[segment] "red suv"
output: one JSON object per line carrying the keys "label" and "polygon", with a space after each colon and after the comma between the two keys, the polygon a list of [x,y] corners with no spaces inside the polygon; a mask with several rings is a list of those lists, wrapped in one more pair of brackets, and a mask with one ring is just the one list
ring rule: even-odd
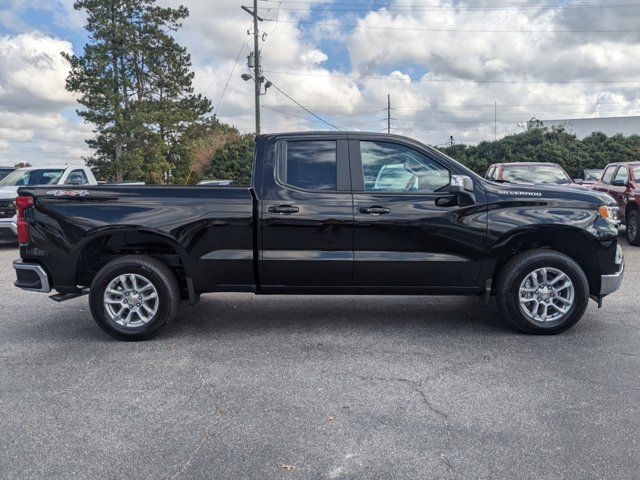
{"label": "red suv", "polygon": [[630,162],[626,163],[614,163],[607,165],[599,181],[590,188],[610,194],[616,201],[620,209],[621,220],[626,226],[626,235],[630,244],[635,245],[640,245],[640,162]]}

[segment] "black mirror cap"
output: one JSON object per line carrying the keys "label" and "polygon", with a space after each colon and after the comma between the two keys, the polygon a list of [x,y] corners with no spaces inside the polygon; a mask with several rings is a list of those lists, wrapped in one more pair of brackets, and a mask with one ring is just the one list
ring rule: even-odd
{"label": "black mirror cap", "polygon": [[616,179],[612,181],[612,185],[614,186],[621,187],[626,187],[627,184],[628,183],[623,180],[620,180]]}

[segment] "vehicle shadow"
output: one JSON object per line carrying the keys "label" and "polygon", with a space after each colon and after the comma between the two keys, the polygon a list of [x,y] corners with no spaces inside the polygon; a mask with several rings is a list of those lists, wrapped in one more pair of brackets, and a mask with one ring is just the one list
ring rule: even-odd
{"label": "vehicle shadow", "polygon": [[172,325],[164,332],[163,336],[188,336],[192,334],[209,334],[218,336],[240,332],[258,334],[274,330],[283,333],[310,331],[336,331],[365,333],[391,331],[433,335],[471,332],[514,333],[513,329],[503,322],[494,300],[486,307],[481,297],[389,296],[278,296],[220,295],[212,294],[203,297],[198,305],[181,309]]}

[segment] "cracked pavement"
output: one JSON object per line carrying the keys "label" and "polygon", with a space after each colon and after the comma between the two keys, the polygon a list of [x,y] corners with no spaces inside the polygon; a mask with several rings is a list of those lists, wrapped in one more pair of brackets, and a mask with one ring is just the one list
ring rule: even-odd
{"label": "cracked pavement", "polygon": [[607,298],[601,311],[591,302],[586,315],[573,329],[559,336],[539,337],[518,334],[501,323],[495,305],[485,307],[481,299],[461,297],[254,296],[246,294],[207,294],[196,307],[183,306],[175,322],[152,342],[124,343],[110,339],[91,320],[86,297],[55,304],[46,295],[15,290],[11,262],[18,250],[0,247],[0,479],[61,478],[214,479],[416,479],[543,479],[636,478],[640,469],[640,294],[640,247],[631,247],[621,238],[628,262],[623,289]]}

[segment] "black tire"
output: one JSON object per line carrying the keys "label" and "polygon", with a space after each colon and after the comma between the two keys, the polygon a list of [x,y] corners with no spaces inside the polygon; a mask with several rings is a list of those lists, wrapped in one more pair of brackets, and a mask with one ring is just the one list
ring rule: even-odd
{"label": "black tire", "polygon": [[636,210],[632,210],[628,215],[626,219],[626,236],[629,244],[636,246],[640,246],[640,211]]}
{"label": "black tire", "polygon": [[[576,262],[568,256],[554,250],[532,250],[516,255],[507,262],[500,272],[496,287],[496,295],[499,308],[504,319],[520,331],[531,334],[558,334],[570,328],[581,319],[586,309],[589,298],[589,286],[587,278],[584,272]],[[540,268],[551,268],[556,269],[567,275],[573,284],[574,292],[573,303],[569,309],[556,320],[544,322],[529,318],[524,312],[520,305],[519,295],[520,287],[526,276]]]}
{"label": "black tire", "polygon": [[[131,341],[147,340],[155,336],[175,317],[180,300],[180,288],[175,276],[165,264],[155,258],[139,255],[119,257],[110,262],[99,271],[92,282],[89,295],[89,302],[92,315],[97,324],[109,335],[120,340]],[[156,311],[145,324],[138,326],[123,326],[111,318],[103,301],[106,289],[111,281],[123,274],[133,274],[142,276],[151,283],[157,292],[157,300]]]}

